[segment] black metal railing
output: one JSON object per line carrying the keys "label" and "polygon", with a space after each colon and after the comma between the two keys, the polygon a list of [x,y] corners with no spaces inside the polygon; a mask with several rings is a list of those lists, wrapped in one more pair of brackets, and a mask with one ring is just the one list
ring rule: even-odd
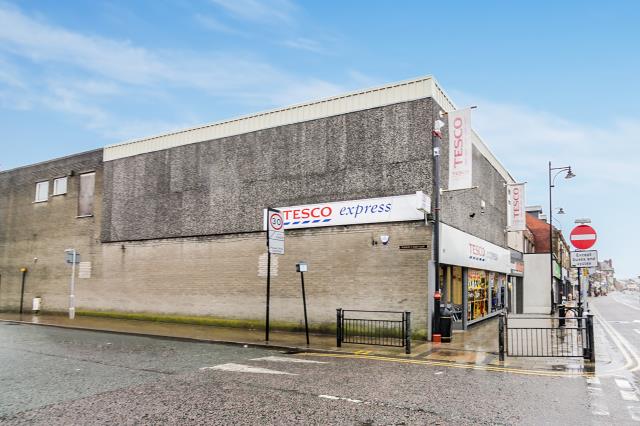
{"label": "black metal railing", "polygon": [[345,310],[337,308],[337,346],[341,347],[342,343],[373,345],[400,347],[404,347],[407,354],[411,353],[411,312],[389,311],[377,311]]}
{"label": "black metal railing", "polygon": [[570,316],[572,317],[524,316],[520,315],[510,318],[501,313],[499,321],[499,350],[500,360],[504,360],[505,355],[516,357],[580,357],[595,363],[594,337],[593,330],[593,314],[588,314],[584,317]]}

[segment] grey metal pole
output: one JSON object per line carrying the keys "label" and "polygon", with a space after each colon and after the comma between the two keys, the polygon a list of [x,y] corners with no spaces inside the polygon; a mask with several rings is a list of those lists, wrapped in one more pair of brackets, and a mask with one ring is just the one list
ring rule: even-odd
{"label": "grey metal pole", "polygon": [[271,254],[269,250],[269,246],[268,229],[267,230],[267,247],[268,251],[267,256],[268,256],[267,269],[268,269],[267,274],[267,279],[266,302],[266,321],[265,328],[265,341],[269,342],[270,320],[269,316],[270,314],[270,288],[271,268],[270,270],[271,262]]}
{"label": "grey metal pole", "polygon": [[499,361],[504,361],[505,357],[505,341],[504,337],[505,321],[505,317],[504,313],[500,313],[499,318],[499,353]]}
{"label": "grey metal pole", "polygon": [[307,345],[309,345],[310,344],[309,339],[309,332],[307,315],[306,296],[304,282],[304,276],[303,272],[300,272],[301,276],[301,283],[303,300],[304,314],[305,325],[306,341]]}
{"label": "grey metal pole", "polygon": [[26,268],[22,268],[21,271],[22,274],[21,279],[21,290],[20,307],[19,312],[21,316],[23,312],[23,306],[24,292],[26,275],[27,271]]}
{"label": "grey metal pole", "polygon": [[433,334],[439,334],[440,328],[440,278],[439,274],[440,264],[439,260],[440,242],[440,184],[440,151],[441,147],[439,135],[434,130],[432,133],[434,180],[434,265],[435,279],[434,302],[434,307],[432,331]]}
{"label": "grey metal pole", "polygon": [[72,257],[72,269],[70,285],[69,313],[69,319],[75,319],[75,275],[76,255],[77,251],[73,248]]}

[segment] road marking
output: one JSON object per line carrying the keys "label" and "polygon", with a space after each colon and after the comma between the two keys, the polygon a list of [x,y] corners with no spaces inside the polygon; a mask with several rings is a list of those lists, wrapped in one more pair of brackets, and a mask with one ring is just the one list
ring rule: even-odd
{"label": "road marking", "polygon": [[639,334],[640,334],[640,329],[633,329],[633,331]]}
{"label": "road marking", "polygon": [[364,402],[365,401],[355,399],[340,397],[329,395],[319,395],[320,398],[328,399],[333,400],[341,400],[345,401],[359,404]]}
{"label": "road marking", "polygon": [[623,368],[609,372],[609,374],[624,369],[631,371],[634,371],[640,367],[640,359],[631,345],[601,316],[596,308],[592,306],[591,309],[593,313],[606,333],[607,333],[614,344],[618,347],[625,358],[626,362]]}
{"label": "road marking", "polygon": [[609,416],[609,414],[608,407],[604,404],[600,402],[597,402],[592,404],[592,413],[593,415],[602,416]]}
{"label": "road marking", "polygon": [[251,359],[251,361],[257,361],[280,362],[301,363],[320,364],[327,364],[327,362],[318,361],[312,360],[301,359],[286,357],[272,356],[263,357]]}
{"label": "road marking", "polygon": [[633,390],[633,388],[629,381],[625,379],[621,378],[617,378],[616,377],[615,382],[618,387],[619,388],[625,390]]}
{"label": "road marking", "polygon": [[264,374],[287,375],[297,375],[297,374],[274,370],[264,368],[254,367],[246,365],[232,363],[228,363],[210,367],[204,367],[199,370],[217,370],[235,372],[249,373]]}
{"label": "road marking", "polygon": [[626,407],[628,408],[630,415],[633,421],[640,421],[640,407],[630,406]]}
{"label": "road marking", "polygon": [[639,401],[638,395],[633,391],[620,390],[621,397],[626,401]]}
{"label": "road marking", "polygon": [[355,353],[353,354],[363,355],[367,355],[371,353],[373,351],[367,350],[358,350],[353,352]]}
{"label": "road marking", "polygon": [[588,384],[593,385],[600,385],[601,383],[599,378],[594,376],[595,377],[587,377],[586,381],[587,381]]}
{"label": "road marking", "polygon": [[591,377],[594,373],[580,372],[560,372],[541,370],[530,370],[487,365],[463,364],[459,364],[451,362],[441,361],[432,361],[413,359],[395,358],[370,355],[369,356],[353,354],[306,353],[299,353],[298,356],[332,357],[335,358],[360,359],[400,363],[433,366],[441,366],[453,368],[471,369],[483,371],[490,371],[503,373],[505,372],[517,374],[528,375],[551,377]]}
{"label": "road marking", "polygon": [[634,306],[621,300],[616,296],[614,294],[614,300],[615,298],[616,302],[620,303],[632,308],[632,309],[639,310],[640,312],[640,308],[636,307],[638,306]]}
{"label": "road marking", "polygon": [[611,320],[613,321],[609,321],[609,323],[618,324],[629,324],[630,322],[631,321],[617,320]]}

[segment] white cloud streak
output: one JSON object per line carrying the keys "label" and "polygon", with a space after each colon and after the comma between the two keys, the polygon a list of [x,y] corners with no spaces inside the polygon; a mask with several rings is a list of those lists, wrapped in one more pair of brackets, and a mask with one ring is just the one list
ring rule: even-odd
{"label": "white cloud streak", "polygon": [[[221,52],[192,52],[146,49],[126,40],[117,40],[74,32],[25,15],[17,8],[0,3],[0,54],[4,53],[7,59],[14,58],[37,65],[35,73],[40,73],[27,84],[15,76],[20,76],[20,67],[3,66],[0,72],[0,102],[3,107],[16,109],[29,107],[35,103],[56,111],[74,115],[84,120],[87,127],[112,137],[114,127],[146,128],[140,123],[130,126],[117,121],[117,115],[99,106],[102,100],[120,96],[122,100],[142,91],[146,93],[155,92],[154,96],[177,93],[176,90],[193,90],[213,96],[219,100],[226,98],[236,102],[268,108],[336,94],[346,89],[341,86],[318,79],[297,76],[277,68],[250,55]],[[286,19],[283,10],[291,10],[287,2],[280,2],[274,11],[262,6],[248,18],[268,17]],[[55,68],[56,81],[52,82],[47,73],[49,67]],[[209,25],[218,25],[213,21],[208,21]],[[226,4],[231,9],[240,7]],[[228,30],[219,25],[217,30]]]}
{"label": "white cloud streak", "polygon": [[293,21],[293,13],[296,8],[294,4],[287,0],[210,0],[215,4],[222,8],[236,18],[249,21],[272,25],[291,24]]}

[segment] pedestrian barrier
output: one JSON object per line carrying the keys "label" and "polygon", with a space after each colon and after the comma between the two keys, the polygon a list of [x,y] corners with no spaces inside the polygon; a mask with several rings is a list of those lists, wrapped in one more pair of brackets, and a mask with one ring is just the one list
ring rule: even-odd
{"label": "pedestrian barrier", "polygon": [[511,317],[501,313],[499,320],[499,354],[500,360],[504,360],[505,355],[513,357],[580,357],[595,363],[595,356],[593,326],[593,315],[589,313],[585,317],[569,316],[533,316],[519,315]]}
{"label": "pedestrian barrier", "polygon": [[338,308],[337,311],[337,329],[336,327],[337,346],[341,347],[343,343],[347,343],[386,346],[400,347],[404,347],[407,354],[411,354],[411,313],[406,311],[402,312],[398,311],[379,311],[345,310]]}

